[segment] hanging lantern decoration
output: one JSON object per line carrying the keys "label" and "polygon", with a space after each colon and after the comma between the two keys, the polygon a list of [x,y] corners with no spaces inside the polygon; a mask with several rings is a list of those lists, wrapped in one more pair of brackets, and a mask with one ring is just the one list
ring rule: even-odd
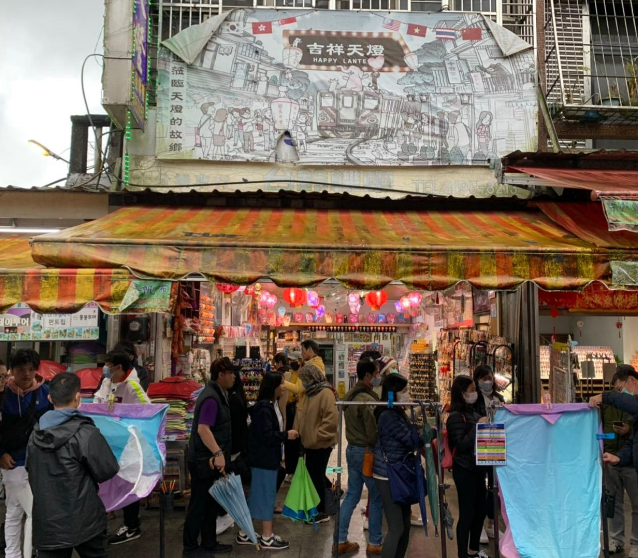
{"label": "hanging lantern decoration", "polygon": [[299,288],[288,288],[283,291],[283,296],[286,302],[292,307],[301,307],[306,301],[306,294],[304,290]]}
{"label": "hanging lantern decoration", "polygon": [[578,321],[577,324],[579,331],[579,335],[581,339],[582,336],[582,329],[584,325],[584,322],[582,321]]}
{"label": "hanging lantern decoration", "polygon": [[409,297],[405,296],[400,299],[401,306],[404,311],[409,309],[410,307],[411,309],[412,304]]}
{"label": "hanging lantern decoration", "polygon": [[354,306],[360,304],[361,300],[359,294],[354,292],[349,294],[348,298],[348,302],[350,306]]}
{"label": "hanging lantern decoration", "polygon": [[388,299],[387,293],[381,289],[377,291],[371,291],[367,294],[366,299],[367,303],[371,306],[372,310],[378,310],[385,304]]}
{"label": "hanging lantern decoration", "polygon": [[404,56],[404,60],[407,66],[413,70],[413,71],[418,69],[419,67],[419,60],[418,55],[412,52]]}
{"label": "hanging lantern decoration", "polygon": [[271,309],[272,308],[275,306],[278,301],[278,297],[277,296],[273,294],[269,294],[267,307]]}
{"label": "hanging lantern decoration", "polygon": [[396,312],[398,313],[402,313],[403,311],[403,307],[400,301],[396,301],[394,304]]}
{"label": "hanging lantern decoration", "polygon": [[319,295],[314,291],[308,291],[307,294],[307,302],[310,307],[314,309],[315,309],[319,306],[320,302]]}
{"label": "hanging lantern decoration", "polygon": [[410,302],[411,307],[414,308],[418,308],[420,305],[422,300],[422,296],[421,294],[416,292],[412,292],[407,295],[407,297]]}
{"label": "hanging lantern decoration", "polygon": [[358,315],[361,307],[361,306],[357,301],[357,304],[355,305],[350,304],[350,310],[352,315]]}
{"label": "hanging lantern decoration", "polygon": [[303,51],[297,46],[302,40],[298,38],[293,41],[292,45],[285,47],[282,52],[282,62],[285,67],[289,69],[296,69],[298,66],[303,56]]}
{"label": "hanging lantern decoration", "polygon": [[620,339],[621,337],[621,330],[623,326],[623,323],[619,318],[617,322],[616,321],[616,326],[618,330],[618,333]]}
{"label": "hanging lantern decoration", "polygon": [[273,100],[270,105],[275,123],[274,125],[280,135],[285,131],[293,129],[296,123],[299,112],[300,106],[298,102],[287,97],[288,88],[284,86],[279,86],[279,97]]}
{"label": "hanging lantern decoration", "polygon": [[326,311],[325,306],[321,304],[320,306],[319,304],[315,310],[315,315],[318,317],[316,318],[320,318],[324,316]]}
{"label": "hanging lantern decoration", "polygon": [[237,291],[240,287],[236,285],[228,284],[216,284],[216,288],[221,292],[225,294],[231,294]]}

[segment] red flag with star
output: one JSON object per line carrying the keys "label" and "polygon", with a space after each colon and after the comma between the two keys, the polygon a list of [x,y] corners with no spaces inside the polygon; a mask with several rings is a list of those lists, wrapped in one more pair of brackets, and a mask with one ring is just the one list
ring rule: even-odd
{"label": "red flag with star", "polygon": [[272,22],[252,22],[252,33],[256,35],[259,34],[272,34]]}
{"label": "red flag with star", "polygon": [[476,28],[470,27],[472,28],[466,28],[462,29],[462,39],[472,41],[482,41],[482,32],[481,28]]}
{"label": "red flag with star", "polygon": [[427,31],[427,27],[422,25],[408,24],[407,30],[407,34],[411,36],[426,37]]}

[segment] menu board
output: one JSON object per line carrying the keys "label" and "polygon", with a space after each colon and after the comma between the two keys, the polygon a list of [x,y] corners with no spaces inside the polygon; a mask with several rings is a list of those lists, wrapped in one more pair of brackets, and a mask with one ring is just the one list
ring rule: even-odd
{"label": "menu board", "polygon": [[476,423],[476,462],[477,466],[505,466],[507,458],[506,445],[506,432],[504,423]]}
{"label": "menu board", "polygon": [[90,303],[76,314],[41,314],[34,312],[25,304],[18,304],[4,314],[0,314],[0,342],[7,341],[59,341],[82,340],[94,340],[99,338],[99,306],[94,303]]}

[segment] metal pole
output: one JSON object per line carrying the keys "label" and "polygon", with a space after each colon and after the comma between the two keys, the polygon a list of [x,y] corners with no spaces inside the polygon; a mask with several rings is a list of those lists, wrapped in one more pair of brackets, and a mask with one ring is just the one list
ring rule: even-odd
{"label": "metal pole", "polygon": [[337,488],[336,497],[338,501],[337,512],[335,518],[334,546],[333,553],[334,558],[338,558],[339,554],[339,527],[340,523],[341,493],[342,442],[343,414],[341,408],[339,408],[338,427],[338,445],[337,468]]}
{"label": "metal pole", "polygon": [[[494,556],[498,558],[500,557],[499,541],[499,492],[496,466],[492,467],[493,486],[492,490],[493,504],[494,542],[493,541],[494,549]],[[495,407],[494,405],[489,408],[489,422],[494,422]]]}
{"label": "metal pole", "polygon": [[441,464],[441,460],[439,457],[439,448],[441,447],[442,439],[441,413],[438,404],[433,406],[436,418],[437,434],[437,450],[438,484],[439,507],[440,517],[440,530],[441,538],[442,558],[447,558],[446,528],[444,518],[444,512],[445,492],[448,487],[444,482],[443,471]]}
{"label": "metal pole", "polygon": [[566,99],[564,83],[564,74],[563,76],[561,57],[559,49],[559,43],[555,10],[555,0],[550,0],[551,18],[553,29],[557,62],[558,66],[559,76],[561,95],[561,102],[562,106],[566,105]]}
{"label": "metal pole", "polygon": [[159,493],[159,549],[159,558],[165,558],[165,522],[164,513],[163,490],[162,490],[164,479],[164,466],[161,469],[161,489]]}

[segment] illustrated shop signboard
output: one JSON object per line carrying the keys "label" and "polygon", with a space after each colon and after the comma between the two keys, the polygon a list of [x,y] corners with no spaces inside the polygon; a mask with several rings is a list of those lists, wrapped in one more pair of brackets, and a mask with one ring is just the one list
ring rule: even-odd
{"label": "illustrated shop signboard", "polygon": [[482,17],[477,14],[443,13],[428,14],[367,12],[284,10],[234,10],[215,32],[190,66],[180,56],[163,47],[160,52],[156,152],[158,158],[266,162],[284,161],[312,165],[421,165],[482,164],[516,150],[535,150],[537,106],[534,84],[534,62],[532,49],[506,57]]}
{"label": "illustrated shop signboard", "polygon": [[99,338],[99,329],[98,325],[99,307],[94,303],[90,303],[79,312],[72,314],[39,314],[32,311],[26,304],[18,304],[4,314],[0,314],[0,341],[29,341],[33,340],[46,341],[79,340],[93,340]]}

